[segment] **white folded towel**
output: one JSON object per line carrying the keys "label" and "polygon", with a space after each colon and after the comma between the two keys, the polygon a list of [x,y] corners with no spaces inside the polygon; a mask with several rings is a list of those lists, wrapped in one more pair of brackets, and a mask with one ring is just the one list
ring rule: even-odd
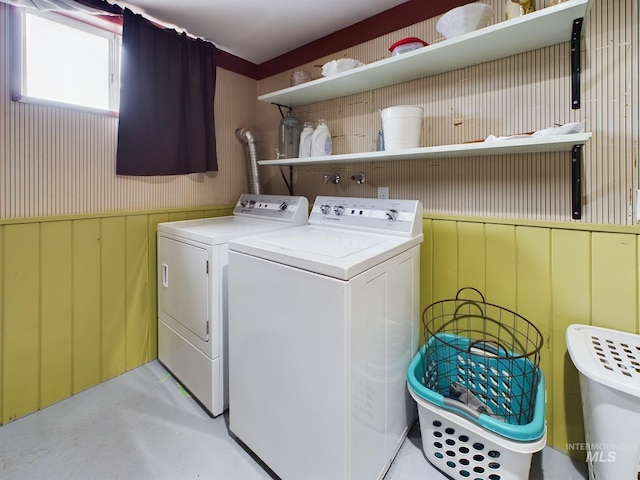
{"label": "white folded towel", "polygon": [[541,137],[581,133],[585,131],[585,126],[584,122],[571,122],[558,127],[552,127],[536,131],[531,134],[523,134],[507,136],[500,136],[490,135],[483,141],[486,142],[509,140],[533,137]]}

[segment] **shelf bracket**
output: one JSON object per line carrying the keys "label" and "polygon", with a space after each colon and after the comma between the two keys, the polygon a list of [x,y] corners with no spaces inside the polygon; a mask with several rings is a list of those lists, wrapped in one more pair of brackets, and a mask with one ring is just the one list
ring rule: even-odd
{"label": "shelf bracket", "polygon": [[582,166],[582,144],[573,145],[572,152],[572,156],[571,160],[572,164],[572,218],[578,220],[582,218],[582,190],[581,186]]}
{"label": "shelf bracket", "polygon": [[581,60],[581,35],[583,20],[583,18],[578,18],[573,21],[571,40],[571,76],[572,98],[572,109],[580,109],[580,82]]}

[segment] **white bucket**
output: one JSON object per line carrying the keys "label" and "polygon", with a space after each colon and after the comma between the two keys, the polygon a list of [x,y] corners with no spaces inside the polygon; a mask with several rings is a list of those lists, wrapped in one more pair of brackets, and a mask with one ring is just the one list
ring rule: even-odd
{"label": "white bucket", "polygon": [[393,106],[385,109],[381,111],[382,120],[384,135],[384,142],[385,150],[389,151],[416,148],[420,146],[420,142],[421,128],[423,116],[423,108],[418,106]]}

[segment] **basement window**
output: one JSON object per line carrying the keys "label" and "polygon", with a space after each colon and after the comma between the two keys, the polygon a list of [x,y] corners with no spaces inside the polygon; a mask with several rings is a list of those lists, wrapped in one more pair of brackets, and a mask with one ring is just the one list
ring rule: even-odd
{"label": "basement window", "polygon": [[[97,112],[116,114],[119,106],[119,93],[121,36],[114,31],[96,26],[97,21],[87,14],[70,16],[57,13],[23,9],[16,9],[17,32],[14,59],[13,99],[22,102],[44,104]],[[79,20],[84,15],[87,21]]]}

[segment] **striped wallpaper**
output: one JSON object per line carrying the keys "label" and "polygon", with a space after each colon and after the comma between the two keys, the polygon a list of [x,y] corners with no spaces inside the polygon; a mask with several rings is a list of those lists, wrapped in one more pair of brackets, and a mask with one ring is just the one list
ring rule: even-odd
{"label": "striped wallpaper", "polygon": [[[296,114],[304,121],[327,117],[334,139],[334,153],[373,151],[376,131],[381,127],[378,109],[397,104],[422,104],[426,112],[421,141],[424,146],[453,143],[484,138],[490,134],[513,134],[581,120],[594,135],[584,150],[582,223],[635,225],[637,213],[635,195],[638,188],[639,78],[638,52],[640,48],[637,0],[592,0],[591,13],[585,21],[582,48],[582,109],[570,109],[569,42],[394,86],[298,108]],[[289,86],[289,71],[258,82],[219,68],[216,103],[219,173],[156,177],[119,177],[114,174],[117,124],[116,118],[10,101],[10,6],[0,4],[0,157],[0,218],[12,218],[160,208],[172,208],[233,203],[246,188],[244,150],[233,134],[237,127],[255,128],[261,158],[273,158],[277,143],[278,109],[255,99],[259,94]],[[570,153],[550,153],[437,160],[388,162],[347,165],[295,167],[295,191],[312,199],[319,194],[376,196],[378,186],[388,186],[392,197],[419,198],[428,213],[571,222]],[[320,76],[320,65],[334,58],[346,56],[369,62],[388,56],[387,47],[401,37],[418,36],[432,43],[439,41],[434,18],[301,66]],[[285,188],[278,168],[264,167],[262,174],[266,192],[282,192]],[[338,185],[322,183],[322,174],[340,173],[344,181]],[[496,8],[494,19],[502,18],[503,0],[485,0]],[[358,185],[348,177],[361,171],[367,176],[366,184]]]}
{"label": "striped wallpaper", "polygon": [[[636,223],[635,193],[638,188],[639,78],[638,52],[640,48],[638,2],[634,0],[593,0],[590,13],[583,26],[581,91],[582,109],[571,110],[569,42],[415,81],[298,108],[295,114],[304,122],[326,117],[334,139],[334,154],[374,150],[376,134],[381,125],[378,109],[400,104],[417,104],[426,108],[422,134],[422,146],[458,143],[485,138],[490,134],[505,135],[527,132],[575,121],[584,121],[593,138],[585,147],[583,155],[583,223],[632,225]],[[571,222],[571,180],[570,153],[548,153],[437,160],[408,161],[330,166],[295,167],[296,191],[312,198],[319,194],[336,194],[354,196],[376,196],[378,186],[389,186],[391,197],[420,199],[428,213]],[[441,39],[435,28],[436,18],[300,66],[318,77],[321,70],[318,66],[334,58],[346,57],[359,59],[367,63],[387,57],[389,45],[406,36],[417,36],[433,44]],[[278,111],[274,107],[267,105],[259,107],[260,132],[264,140],[262,158],[272,158],[277,142]],[[289,71],[259,82],[258,89],[260,94],[289,86]],[[324,173],[340,173],[344,181],[338,185],[322,183]],[[495,6],[494,20],[503,18],[503,0],[482,0]],[[361,170],[367,177],[366,184],[358,185],[348,178]]]}
{"label": "striped wallpaper", "polygon": [[115,176],[115,160],[118,119],[112,117],[46,106],[10,101],[11,6],[0,4],[0,218],[13,218],[166,208],[194,207],[235,203],[239,194],[247,189],[244,168],[244,149],[234,134],[235,128],[251,126],[255,122],[256,82],[243,76],[219,68],[215,109],[217,121],[216,128],[219,171],[199,174],[151,177]]}

